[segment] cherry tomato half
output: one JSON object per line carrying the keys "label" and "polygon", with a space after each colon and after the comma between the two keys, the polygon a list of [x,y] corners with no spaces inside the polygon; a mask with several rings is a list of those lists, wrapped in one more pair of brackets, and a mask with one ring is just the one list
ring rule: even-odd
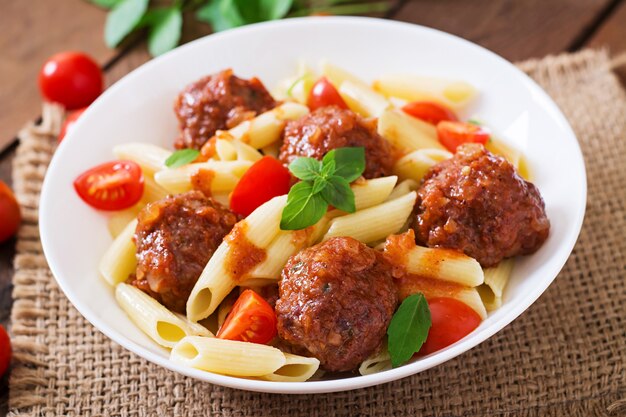
{"label": "cherry tomato half", "polygon": [[101,93],[103,89],[103,75],[97,63],[87,55],[79,52],[63,52],[50,57],[44,64],[39,74],[39,86],[43,97],[48,100],[62,104],[66,109],[71,110],[87,106],[93,102]]}
{"label": "cherry tomato half", "polygon": [[438,103],[425,101],[417,101],[409,103],[402,107],[402,110],[406,113],[414,117],[435,125],[442,121],[457,121],[458,119],[455,113],[450,109]]}
{"label": "cherry tomato half", "polygon": [[2,181],[0,181],[0,243],[4,242],[16,233],[19,227],[21,220],[20,208],[11,189]]}
{"label": "cherry tomato half", "polygon": [[333,105],[337,106],[343,109],[347,109],[348,107],[345,102],[336,89],[326,77],[322,77],[313,85],[308,98],[308,106],[312,111],[322,107]]}
{"label": "cherry tomato half", "polygon": [[135,162],[122,160],[123,161],[112,161],[94,167],[77,177],[74,183],[75,190],[84,201],[91,206],[97,209],[111,211],[124,209],[132,206],[138,202],[142,197],[144,186],[144,178],[140,167]]}
{"label": "cherry tomato half", "polygon": [[9,366],[11,357],[11,348],[10,339],[6,331],[2,325],[0,325],[0,377],[5,373]]}
{"label": "cherry tomato half", "polygon": [[252,290],[248,289],[240,295],[216,336],[222,339],[234,340],[255,343],[265,344],[272,340],[277,333],[276,325],[277,321],[275,313],[271,306],[259,295]]}
{"label": "cherry tomato half", "polygon": [[63,140],[65,136],[72,128],[74,124],[77,120],[88,107],[86,107],[71,112],[65,119],[58,137],[58,141],[59,143]]}
{"label": "cherry tomato half", "polygon": [[433,298],[428,301],[431,317],[432,324],[425,342],[422,346],[419,352],[420,355],[426,355],[444,348],[456,342],[471,332],[480,324],[481,320],[480,316],[470,307],[462,302],[452,298]]}
{"label": "cherry tomato half", "polygon": [[288,170],[277,160],[270,156],[266,156],[253,164],[242,177],[231,194],[230,201],[230,206],[233,211],[244,216],[248,216],[251,213],[258,207],[274,197],[286,194],[289,192],[291,181],[291,176]]}
{"label": "cherry tomato half", "polygon": [[443,121],[436,125],[439,142],[451,152],[456,152],[456,148],[462,144],[467,143],[477,143],[486,144],[490,137],[491,133],[486,127],[473,124],[455,121]]}

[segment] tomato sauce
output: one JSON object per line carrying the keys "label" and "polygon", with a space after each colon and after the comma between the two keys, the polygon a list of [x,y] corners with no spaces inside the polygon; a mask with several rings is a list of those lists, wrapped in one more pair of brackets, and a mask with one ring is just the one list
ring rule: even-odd
{"label": "tomato sauce", "polygon": [[256,246],[247,238],[246,233],[248,226],[245,219],[235,225],[232,231],[223,239],[230,245],[231,250],[225,261],[225,268],[235,282],[241,282],[247,278],[247,274],[256,266],[261,263],[267,258],[267,254],[265,250]]}

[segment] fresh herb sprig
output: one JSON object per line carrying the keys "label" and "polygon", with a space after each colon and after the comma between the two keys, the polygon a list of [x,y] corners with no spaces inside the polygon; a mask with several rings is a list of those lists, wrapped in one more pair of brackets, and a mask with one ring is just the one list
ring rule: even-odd
{"label": "fresh herb sprig", "polygon": [[387,331],[388,339],[388,349],[393,367],[399,366],[410,360],[413,355],[419,351],[426,339],[431,325],[431,317],[429,308],[426,299],[423,294],[418,293],[409,296],[403,301],[392,318]]}
{"label": "fresh herb sprig", "polygon": [[96,5],[111,10],[108,15],[105,27],[105,42],[111,48],[116,47],[133,32],[142,29],[147,29],[148,33],[147,45],[151,55],[156,56],[175,48],[181,40],[184,12],[193,12],[186,15],[194,15],[197,20],[211,25],[214,32],[221,31],[253,23],[314,14],[330,14],[339,15],[364,14],[388,11],[392,5],[392,0],[382,0],[377,2],[357,0],[173,0],[170,7],[162,7],[163,2],[157,2],[157,7],[150,7],[150,0],[87,0]]}
{"label": "fresh herb sprig", "polygon": [[166,167],[171,168],[177,168],[186,165],[195,161],[200,154],[199,150],[191,149],[182,149],[174,152],[166,159],[165,163]]}
{"label": "fresh herb sprig", "polygon": [[301,181],[293,186],[289,192],[286,206],[283,211],[280,226],[281,230],[296,230],[303,229],[316,223],[323,217],[329,205],[352,214],[356,210],[354,194],[349,184],[361,176],[365,168],[365,151],[363,147],[347,147],[332,150],[326,154],[321,162],[313,158],[303,157],[298,158],[289,165],[289,170]]}

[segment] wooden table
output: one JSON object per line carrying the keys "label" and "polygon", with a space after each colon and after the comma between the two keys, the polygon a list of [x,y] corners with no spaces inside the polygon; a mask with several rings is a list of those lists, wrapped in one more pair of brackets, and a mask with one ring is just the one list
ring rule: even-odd
{"label": "wooden table", "polygon": [[[613,54],[626,51],[626,0],[399,0],[385,18],[416,23],[455,34],[486,47],[510,60],[515,61],[589,47],[608,47]],[[64,50],[82,50],[94,56],[104,67],[108,86],[149,59],[142,37],[129,40],[118,50],[107,49],[102,39],[105,11],[82,0],[46,0],[22,1],[0,0],[0,26],[4,30],[0,42],[0,144],[10,142],[23,124],[38,117],[40,101],[36,83],[36,76],[44,60],[53,53]],[[12,261],[14,253],[14,240],[0,244],[0,324],[10,325]],[[14,143],[0,153],[0,179],[11,184],[11,164],[16,148]],[[193,23],[184,28],[183,41],[187,41],[210,33],[210,26]],[[6,414],[7,377],[0,381],[0,415]],[[622,81],[626,81],[626,71],[621,72]]]}

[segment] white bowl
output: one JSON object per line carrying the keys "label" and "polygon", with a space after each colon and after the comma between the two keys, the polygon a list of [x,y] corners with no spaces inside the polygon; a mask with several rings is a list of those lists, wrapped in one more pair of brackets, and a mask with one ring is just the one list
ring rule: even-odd
{"label": "white bowl", "polygon": [[[367,18],[322,17],[285,20],[254,25],[209,36],[181,47],[140,67],[110,88],[85,112],[55,154],[44,182],[40,205],[40,225],[42,244],[50,267],[60,286],[74,306],[97,328],[113,340],[143,358],[181,374],[220,385],[248,390],[278,393],[314,393],[347,390],[384,383],[417,373],[451,359],[484,341],[510,323],[532,304],[552,282],[566,261],[575,243],[583,220],[586,198],[586,179],[583,159],[575,136],[563,115],[542,89],[510,63],[483,48],[451,35],[415,25]],[[449,77],[468,81],[480,89],[481,99],[475,110],[485,122],[503,135],[503,139],[521,149],[529,161],[534,181],[543,195],[552,225],[550,237],[538,252],[517,262],[501,308],[495,311],[471,334],[445,349],[398,368],[371,375],[324,381],[292,383],[249,380],[209,373],[176,365],[168,360],[168,352],[155,344],[134,325],[116,303],[112,288],[98,276],[97,267],[100,258],[111,241],[106,224],[106,216],[83,203],[75,193],[72,182],[80,173],[97,164],[114,158],[111,150],[114,145],[133,141],[150,142],[170,148],[176,135],[176,120],[172,109],[175,96],[188,83],[208,74],[231,66],[240,77],[259,76],[269,88],[294,71],[299,59],[315,64],[325,58],[369,80],[380,74],[400,72]]]}

